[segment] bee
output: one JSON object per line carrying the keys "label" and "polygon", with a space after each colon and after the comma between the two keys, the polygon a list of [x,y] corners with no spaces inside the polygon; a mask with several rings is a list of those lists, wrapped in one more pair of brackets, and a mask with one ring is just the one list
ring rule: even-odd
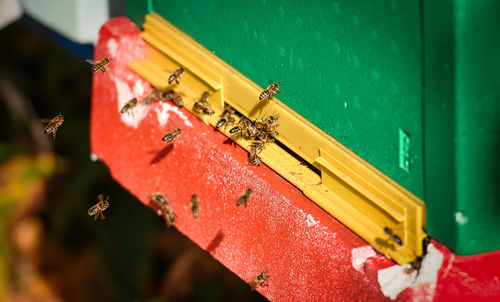
{"label": "bee", "polygon": [[257,129],[267,134],[267,137],[264,137],[264,140],[274,140],[274,137],[278,135],[276,128],[278,124],[275,122],[277,121],[279,117],[272,114],[269,118],[265,119],[258,119],[254,121],[254,124]]}
{"label": "bee", "polygon": [[159,89],[154,88],[144,99],[144,103],[147,105],[151,105],[154,101],[157,101],[160,97],[161,93]]}
{"label": "bee", "polygon": [[183,107],[183,101],[182,97],[180,93],[173,92],[172,95],[171,99],[174,104],[179,107]]}
{"label": "bee", "polygon": [[420,271],[422,262],[425,257],[427,253],[427,247],[431,240],[431,237],[427,236],[428,237],[425,237],[422,244],[423,250],[423,251],[422,255],[417,257],[414,261],[410,263],[411,266],[405,270],[405,273],[409,274],[413,272],[413,271],[417,271],[417,275]]}
{"label": "bee", "polygon": [[264,147],[264,141],[261,140],[253,142],[250,146],[250,147],[249,157],[248,158],[250,163],[256,166],[260,166],[260,164],[261,162],[259,157],[258,154],[261,153]]}
{"label": "bee", "polygon": [[137,106],[137,98],[133,98],[127,102],[122,108],[120,111],[121,115],[122,114],[126,112],[128,112],[126,113],[132,112],[132,116],[133,114],[133,108]]}
{"label": "bee", "polygon": [[163,141],[164,141],[168,143],[172,141],[182,133],[181,129],[179,128],[177,128],[168,133],[163,137]]}
{"label": "bee", "polygon": [[175,80],[176,84],[179,84],[179,80],[181,75],[183,74],[185,68],[181,67],[180,68],[176,70],[170,75],[168,80],[168,84],[172,84]]}
{"label": "bee", "polygon": [[167,199],[167,197],[162,194],[156,192],[152,194],[151,198],[155,204],[159,206],[161,210],[161,212],[165,219],[167,227],[171,227],[174,224],[176,216],[173,211],[172,207],[168,204]]}
{"label": "bee", "polygon": [[206,104],[208,102],[208,98],[212,95],[207,91],[203,92],[199,100],[199,102],[201,102]]}
{"label": "bee", "polygon": [[279,84],[277,83],[271,83],[266,89],[260,93],[259,98],[259,100],[270,99],[272,98],[275,93],[279,90]]}
{"label": "bee", "polygon": [[189,205],[190,205],[193,215],[196,219],[199,215],[200,208],[199,203],[199,199],[196,194],[192,194],[191,197]]}
{"label": "bee", "polygon": [[390,239],[397,244],[401,246],[403,243],[400,237],[395,234],[394,230],[388,227],[384,227],[384,233],[389,236]]}
{"label": "bee", "polygon": [[201,96],[199,100],[195,103],[193,107],[193,111],[195,111],[195,113],[202,113],[208,115],[213,115],[215,111],[211,108],[209,103],[208,102],[208,98],[209,98],[211,94],[209,92],[205,91]]}
{"label": "bee", "polygon": [[229,124],[234,124],[235,119],[232,116],[233,113],[234,115],[234,108],[233,110],[230,106],[226,105],[224,109],[224,110],[220,116],[221,118],[216,124],[216,129],[220,128],[225,125],[227,126]]}
{"label": "bee", "polygon": [[55,117],[51,119],[41,119],[42,124],[43,123],[47,123],[47,124],[44,129],[44,133],[48,135],[51,133],[53,134],[53,138],[55,139],[57,130],[59,126],[61,126],[64,121],[64,118],[62,114],[60,113]]}
{"label": "bee", "polygon": [[96,61],[88,59],[86,61],[91,64],[93,65],[92,68],[92,72],[96,72],[100,70],[103,73],[105,73],[105,68],[109,63],[109,59],[106,57],[98,61]]}
{"label": "bee", "polygon": [[251,195],[252,195],[253,191],[251,188],[247,188],[243,195],[241,195],[239,199],[237,201],[236,205],[239,206],[243,204],[246,208],[246,205],[250,199]]}
{"label": "bee", "polygon": [[165,219],[167,227],[169,227],[169,228],[173,226],[177,215],[173,213],[173,211],[170,207],[169,210],[164,210],[164,215],[163,215]]}
{"label": "bee", "polygon": [[168,205],[167,201],[167,197],[162,194],[161,194],[157,192],[153,193],[151,197],[152,201],[156,204],[161,208]]}
{"label": "bee", "polygon": [[235,135],[239,133],[240,133],[240,136],[244,136],[248,138],[252,138],[256,135],[258,134],[258,130],[257,130],[252,122],[248,118],[244,117],[242,117],[239,122],[238,125],[229,130],[229,133]]}
{"label": "bee", "polygon": [[207,115],[211,115],[215,113],[215,112],[212,108],[208,107],[204,107],[206,108],[203,108],[203,113]]}
{"label": "bee", "polygon": [[260,166],[261,162],[261,161],[257,153],[253,152],[250,153],[248,158],[250,163],[255,166]]}
{"label": "bee", "polygon": [[270,277],[270,275],[266,274],[268,270],[263,270],[261,273],[254,277],[255,278],[251,281],[251,285],[252,291],[257,289],[256,288],[260,285],[265,286],[267,286],[269,285],[265,283],[266,279]]}
{"label": "bee", "polygon": [[108,196],[105,201],[103,193],[98,195],[99,202],[93,206],[88,210],[88,215],[90,216],[94,216],[94,220],[95,222],[98,216],[102,220],[106,219],[103,213],[104,209],[105,210],[109,207],[109,203],[108,200],[109,196]]}

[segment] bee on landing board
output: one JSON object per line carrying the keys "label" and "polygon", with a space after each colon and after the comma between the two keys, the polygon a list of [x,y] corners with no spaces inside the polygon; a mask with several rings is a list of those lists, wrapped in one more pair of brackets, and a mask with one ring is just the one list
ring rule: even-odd
{"label": "bee on landing board", "polygon": [[253,192],[254,191],[250,188],[247,188],[245,192],[240,197],[237,201],[236,205],[238,206],[243,205],[246,207],[247,202],[248,203]]}
{"label": "bee on landing board", "polygon": [[162,140],[168,143],[172,141],[182,133],[181,129],[180,128],[176,128],[178,129],[175,129],[165,135]]}
{"label": "bee on landing board", "polygon": [[171,227],[174,223],[176,218],[176,214],[174,214],[172,207],[168,204],[167,199],[167,197],[162,194],[156,192],[152,194],[151,198],[155,203],[159,208],[160,206],[161,214],[165,219],[165,220],[167,227]]}
{"label": "bee on landing board", "polygon": [[198,101],[194,103],[193,107],[193,111],[196,113],[202,113],[207,115],[211,115],[215,113],[215,112],[211,107],[208,101],[208,97],[209,98],[211,94],[207,91],[205,91],[200,97]]}
{"label": "bee on landing board", "polygon": [[156,88],[153,88],[150,93],[144,98],[144,104],[149,105],[150,105],[154,102],[159,100],[160,99],[161,91]]}
{"label": "bee on landing board", "polygon": [[91,64],[93,65],[92,70],[92,72],[96,72],[100,70],[103,73],[105,73],[105,67],[109,64],[110,60],[106,57],[98,61],[96,61],[88,59],[86,61]]}
{"label": "bee on landing board", "polygon": [[169,85],[173,83],[175,80],[176,84],[179,84],[179,80],[184,71],[185,71],[183,67],[180,67],[180,68],[171,73],[169,77],[168,82]]}
{"label": "bee on landing board", "polygon": [[403,243],[399,236],[395,234],[394,230],[388,227],[384,227],[384,233],[389,236],[390,240],[391,240],[397,244],[401,246]]}
{"label": "bee on landing board", "polygon": [[272,83],[263,91],[261,92],[259,96],[259,100],[271,99],[275,93],[279,90],[279,84],[277,83]]}
{"label": "bee on landing board", "polygon": [[254,277],[255,278],[251,281],[251,285],[252,291],[257,289],[256,288],[260,285],[263,286],[267,286],[269,285],[265,283],[266,279],[270,277],[270,275],[266,274],[268,270],[263,270],[261,273]]}
{"label": "bee on landing board", "polygon": [[133,98],[130,100],[121,108],[120,113],[122,114],[126,112],[127,112],[129,115],[131,111],[133,117],[133,108],[137,106],[137,98]]}
{"label": "bee on landing board", "polygon": [[51,119],[41,119],[42,124],[43,123],[47,123],[47,124],[44,129],[44,133],[48,135],[51,133],[53,134],[53,138],[55,139],[57,130],[59,126],[61,126],[64,121],[64,118],[62,114],[60,113],[55,117]]}
{"label": "bee on landing board", "polygon": [[88,210],[88,215],[90,216],[94,216],[94,220],[95,222],[98,216],[103,221],[105,218],[103,211],[107,209],[109,207],[109,203],[108,201],[109,195],[105,200],[103,194],[99,194],[98,196],[99,202],[93,206]]}
{"label": "bee on landing board", "polygon": [[256,166],[259,166],[261,162],[259,157],[258,154],[261,153],[264,147],[264,141],[259,140],[254,142],[250,145],[249,162]]}
{"label": "bee on landing board", "polygon": [[192,211],[194,217],[197,218],[199,215],[200,208],[199,203],[199,199],[196,194],[192,194],[191,197],[189,205]]}
{"label": "bee on landing board", "polygon": [[232,109],[229,105],[225,105],[225,106],[224,110],[220,116],[221,117],[220,119],[216,124],[216,128],[218,129],[222,127],[223,126],[225,126],[234,124],[235,120],[235,118],[231,116],[234,114],[234,109]]}
{"label": "bee on landing board", "polygon": [[238,135],[236,134],[240,133],[240,137],[244,136],[248,138],[252,138],[256,135],[258,131],[255,127],[251,120],[245,117],[242,117],[239,122],[237,126],[234,127],[229,130],[229,133],[233,135]]}

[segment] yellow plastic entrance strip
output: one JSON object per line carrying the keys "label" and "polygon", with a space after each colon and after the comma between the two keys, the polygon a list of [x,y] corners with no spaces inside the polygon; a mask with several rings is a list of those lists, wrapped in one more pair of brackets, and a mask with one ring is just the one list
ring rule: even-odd
{"label": "yellow plastic entrance strip", "polygon": [[[263,162],[301,190],[309,198],[387,256],[402,264],[413,261],[422,254],[422,241],[427,236],[424,231],[425,213],[424,203],[418,198],[288,107],[276,98],[266,101],[259,101],[258,96],[264,90],[157,14],[153,13],[147,16],[141,36],[146,42],[146,59],[141,61],[131,61],[130,68],[159,89],[174,89],[184,95],[184,107],[208,124],[215,126],[226,102],[243,115],[253,120],[274,114],[279,115],[278,140],[303,159],[321,171],[320,176],[287,151],[275,144],[268,144],[260,155]],[[204,91],[211,91],[210,103],[217,113],[209,116],[196,114],[192,111],[193,105]],[[169,71],[177,70],[181,65],[185,70],[179,85],[168,86]],[[229,136],[229,128],[220,130],[248,151],[250,141]],[[392,236],[387,233],[388,227],[391,231]]]}

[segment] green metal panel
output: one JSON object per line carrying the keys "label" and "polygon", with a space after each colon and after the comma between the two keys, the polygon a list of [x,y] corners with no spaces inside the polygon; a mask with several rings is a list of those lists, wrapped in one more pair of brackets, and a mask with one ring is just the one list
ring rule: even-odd
{"label": "green metal panel", "polygon": [[[283,83],[279,99],[382,171],[418,196],[423,198],[421,80],[420,4],[416,1],[379,0],[375,1],[289,1],[283,0],[261,1],[234,1],[215,0],[211,1],[153,1],[153,9],[259,85],[265,88],[270,80]],[[400,129],[410,136],[408,167],[400,167]],[[130,11],[128,15],[137,16],[137,11]]]}
{"label": "green metal panel", "polygon": [[500,17],[500,2],[489,0],[470,0],[440,1],[424,0],[425,26],[424,30],[425,60],[425,153],[427,212],[427,225],[429,233],[438,238],[459,254],[471,254],[500,248],[500,165],[498,158],[500,147],[500,78],[498,74],[500,67]]}

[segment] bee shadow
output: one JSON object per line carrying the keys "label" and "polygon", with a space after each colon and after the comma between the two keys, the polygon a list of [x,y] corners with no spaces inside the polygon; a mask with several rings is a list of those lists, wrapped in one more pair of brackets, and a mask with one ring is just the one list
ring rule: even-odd
{"label": "bee shadow", "polygon": [[173,144],[169,144],[157,152],[156,153],[156,154],[151,161],[150,164],[155,164],[159,162],[170,153],[173,149],[174,145]]}
{"label": "bee shadow", "polygon": [[224,238],[224,235],[221,229],[220,228],[216,235],[212,240],[208,246],[207,245],[206,251],[210,253],[214,252],[218,247]]}
{"label": "bee shadow", "polygon": [[223,144],[228,145],[235,147],[237,146],[236,142],[232,140],[229,138],[227,138],[224,142],[223,140]]}
{"label": "bee shadow", "polygon": [[264,101],[259,101],[252,109],[249,114],[251,116],[252,116],[258,112],[261,112],[263,108],[266,104],[266,102],[268,102],[271,100],[266,100]]}
{"label": "bee shadow", "polygon": [[378,247],[384,249],[395,250],[395,248],[394,244],[393,244],[387,240],[379,237],[377,237],[376,239],[375,237],[375,242]]}

